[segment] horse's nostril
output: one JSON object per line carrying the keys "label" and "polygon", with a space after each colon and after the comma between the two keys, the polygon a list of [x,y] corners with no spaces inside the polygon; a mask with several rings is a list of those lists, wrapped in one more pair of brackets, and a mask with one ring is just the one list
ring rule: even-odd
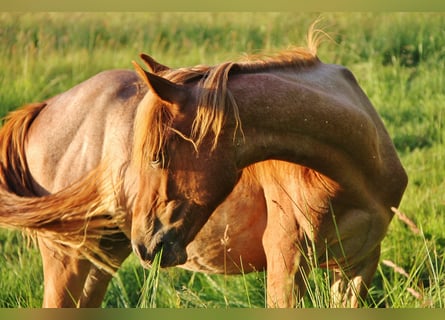
{"label": "horse's nostril", "polygon": [[157,242],[153,249],[154,250],[149,250],[147,246],[143,243],[137,244],[134,246],[134,250],[141,260],[151,263],[153,261],[154,257],[157,253],[161,252],[164,246],[162,241],[158,241],[160,242]]}
{"label": "horse's nostril", "polygon": [[161,250],[163,250],[164,245],[162,241],[159,241],[156,245],[153,251],[154,254],[158,254],[156,253],[161,252]]}
{"label": "horse's nostril", "polygon": [[147,255],[148,257],[147,250],[147,249],[145,245],[141,244],[139,244],[136,249],[138,254],[142,260],[147,260]]}

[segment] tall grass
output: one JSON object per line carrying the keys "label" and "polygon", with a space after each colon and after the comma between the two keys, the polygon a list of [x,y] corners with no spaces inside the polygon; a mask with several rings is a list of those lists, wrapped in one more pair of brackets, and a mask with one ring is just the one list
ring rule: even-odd
{"label": "tall grass", "polygon": [[[323,61],[345,65],[351,69],[381,115],[392,137],[410,177],[410,182],[400,210],[412,219],[422,232],[415,234],[401,219],[394,218],[382,247],[382,262],[370,289],[370,295],[366,302],[368,307],[443,307],[445,299],[445,194],[444,144],[445,64],[445,15],[422,13],[323,13],[322,27],[329,33],[331,40],[319,47],[319,56]],[[0,13],[0,116],[24,103],[42,100],[65,90],[103,70],[113,68],[131,68],[131,62],[141,52],[147,52],[164,64],[174,67],[204,63],[211,64],[238,57],[245,53],[269,52],[305,43],[305,33],[310,23],[321,15],[315,13]],[[160,270],[156,265],[150,270],[143,270],[133,255],[125,263],[110,285],[103,306],[108,307],[265,307],[265,272],[232,276],[199,274],[175,268]],[[36,307],[40,305],[43,293],[41,265],[37,247],[28,245],[19,233],[0,230],[0,307]],[[330,274],[322,270],[315,270],[307,275],[308,293],[300,303],[302,307],[324,307],[329,305],[329,286]]]}

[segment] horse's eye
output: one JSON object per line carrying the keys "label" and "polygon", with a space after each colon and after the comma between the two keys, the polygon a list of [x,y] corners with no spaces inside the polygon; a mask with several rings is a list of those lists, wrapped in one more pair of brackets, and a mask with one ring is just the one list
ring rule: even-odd
{"label": "horse's eye", "polygon": [[150,162],[150,166],[155,169],[159,169],[161,166],[163,162],[160,157],[159,157],[151,161]]}
{"label": "horse's eye", "polygon": [[160,152],[156,154],[150,162],[150,166],[155,169],[163,169],[166,165],[166,161],[165,154],[162,152]]}

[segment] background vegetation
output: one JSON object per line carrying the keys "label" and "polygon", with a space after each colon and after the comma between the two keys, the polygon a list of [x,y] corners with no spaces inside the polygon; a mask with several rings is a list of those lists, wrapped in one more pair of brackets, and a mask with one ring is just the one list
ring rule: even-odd
{"label": "background vegetation", "polygon": [[[444,166],[445,108],[445,15],[418,13],[322,13],[324,30],[328,32],[332,40],[320,46],[319,55],[324,62],[343,64],[351,69],[381,115],[392,137],[410,177],[409,185],[400,208],[419,228],[417,234],[396,216],[391,224],[383,245],[382,259],[367,302],[370,307],[445,307],[445,170]],[[320,14],[274,13],[48,13],[0,13],[0,116],[27,102],[40,101],[67,89],[104,69],[117,68],[131,68],[131,62],[141,52],[147,52],[163,63],[173,67],[203,63],[212,64],[239,57],[243,53],[280,50],[292,45],[304,45],[306,29]],[[110,286],[103,307],[139,306],[178,307],[264,307],[265,277],[263,272],[238,276],[211,276],[175,269],[143,271],[134,257],[130,257]],[[0,229],[0,307],[40,307],[43,292],[40,256],[35,246],[28,245],[20,233]],[[327,305],[327,272],[317,270],[310,275],[310,290],[301,305],[306,307]]]}

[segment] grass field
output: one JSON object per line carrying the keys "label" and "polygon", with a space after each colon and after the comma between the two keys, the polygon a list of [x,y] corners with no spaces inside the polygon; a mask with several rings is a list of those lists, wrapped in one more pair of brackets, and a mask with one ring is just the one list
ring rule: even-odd
{"label": "grass field", "polygon": [[[320,15],[324,18],[321,24],[333,40],[322,44],[318,54],[324,62],[343,64],[352,70],[382,117],[394,141],[410,179],[400,210],[415,222],[420,231],[416,234],[401,219],[395,218],[383,243],[382,258],[367,303],[369,307],[445,307],[445,19],[445,14],[407,13],[330,13]],[[203,63],[212,64],[238,57],[242,54],[283,49],[293,45],[304,45],[307,27],[320,14],[272,13],[201,13],[197,14],[149,13],[52,13],[20,14],[0,13],[0,115],[27,102],[39,101],[65,90],[104,69],[117,68],[131,68],[131,62],[141,52],[147,52],[163,63],[173,67]],[[265,307],[265,275],[261,272],[239,276],[210,276],[177,269],[143,271],[134,257],[130,257],[110,285],[103,307]],[[40,256],[35,246],[29,245],[19,232],[0,230],[0,307],[40,307],[43,292]],[[322,307],[326,305],[326,272],[318,270],[311,274],[309,293],[300,306],[307,307]]]}

